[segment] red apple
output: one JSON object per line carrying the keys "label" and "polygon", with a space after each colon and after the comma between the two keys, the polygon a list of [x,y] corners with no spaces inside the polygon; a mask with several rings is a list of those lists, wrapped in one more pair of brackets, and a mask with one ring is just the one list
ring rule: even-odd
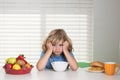
{"label": "red apple", "polygon": [[25,65],[25,61],[21,60],[17,60],[17,63],[20,65]]}
{"label": "red apple", "polygon": [[27,70],[27,67],[24,65],[20,66],[23,68],[21,69]]}
{"label": "red apple", "polygon": [[24,58],[25,58],[23,54],[20,54],[17,58],[17,59],[24,60]]}
{"label": "red apple", "polygon": [[7,63],[6,65],[5,63],[5,68],[8,69],[12,69],[13,64],[9,63]]}

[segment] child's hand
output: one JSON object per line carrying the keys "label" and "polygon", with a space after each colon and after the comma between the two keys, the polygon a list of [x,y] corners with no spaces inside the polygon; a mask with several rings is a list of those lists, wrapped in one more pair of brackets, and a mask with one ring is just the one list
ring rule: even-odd
{"label": "child's hand", "polygon": [[51,42],[47,42],[46,47],[47,45],[47,49],[52,51],[52,47],[53,49],[52,44]]}
{"label": "child's hand", "polygon": [[68,50],[69,43],[66,41],[63,43],[63,51]]}

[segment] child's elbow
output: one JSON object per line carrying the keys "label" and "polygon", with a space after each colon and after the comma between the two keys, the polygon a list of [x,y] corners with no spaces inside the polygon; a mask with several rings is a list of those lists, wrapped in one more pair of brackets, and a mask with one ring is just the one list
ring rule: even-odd
{"label": "child's elbow", "polygon": [[78,66],[77,66],[73,68],[72,67],[72,71],[77,71],[78,70]]}
{"label": "child's elbow", "polygon": [[38,70],[39,71],[43,71],[44,69],[44,68],[37,66],[36,66]]}
{"label": "child's elbow", "polygon": [[45,69],[42,69],[38,68],[38,71],[43,71]]}

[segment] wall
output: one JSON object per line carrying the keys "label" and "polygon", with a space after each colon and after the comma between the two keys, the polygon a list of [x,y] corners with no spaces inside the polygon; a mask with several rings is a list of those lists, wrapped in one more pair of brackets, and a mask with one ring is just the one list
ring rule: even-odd
{"label": "wall", "polygon": [[119,51],[120,47],[119,49],[120,35],[120,8],[119,10],[120,6],[120,0],[94,0],[95,4],[94,2],[94,16],[95,14],[94,19],[94,60],[97,61],[95,60],[106,61],[114,61],[118,63],[120,63],[120,55],[119,57],[120,53]]}

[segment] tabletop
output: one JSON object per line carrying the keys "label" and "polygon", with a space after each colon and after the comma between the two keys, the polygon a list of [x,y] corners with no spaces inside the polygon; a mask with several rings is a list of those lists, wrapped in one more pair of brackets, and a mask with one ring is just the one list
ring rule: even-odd
{"label": "tabletop", "polygon": [[120,80],[120,73],[117,73],[113,76],[108,76],[103,73],[91,72],[89,72],[84,69],[80,69],[80,68],[76,71],[66,70],[68,71],[62,72],[56,72],[52,70],[47,70],[39,71],[35,68],[33,68],[31,72],[27,74],[21,75],[16,75],[6,74],[4,70],[4,69],[1,68],[0,71],[0,80]]}

